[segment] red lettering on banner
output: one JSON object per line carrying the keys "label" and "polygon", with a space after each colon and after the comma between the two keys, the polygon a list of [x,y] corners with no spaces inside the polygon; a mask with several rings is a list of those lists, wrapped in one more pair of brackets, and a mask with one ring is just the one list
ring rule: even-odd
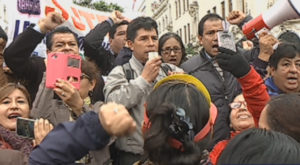
{"label": "red lettering on banner", "polygon": [[85,25],[83,24],[77,11],[75,8],[71,7],[72,10],[74,14],[78,19],[80,22],[77,21],[75,17],[71,16],[73,17],[71,17],[74,25],[77,29],[81,30],[85,30]]}
{"label": "red lettering on banner", "polygon": [[45,9],[45,15],[46,15],[51,12],[54,12],[55,10],[56,9],[48,6],[46,6]]}
{"label": "red lettering on banner", "polygon": [[62,7],[57,1],[58,0],[52,0],[52,1],[56,7],[60,9],[62,13],[63,18],[66,20],[68,20],[69,16],[68,12],[63,8]]}
{"label": "red lettering on banner", "polygon": [[[108,16],[105,16],[90,12],[85,11],[80,9],[77,9],[76,6],[68,6],[70,7],[73,14],[66,12],[68,11],[64,9],[61,4],[58,3],[58,0],[51,0],[54,5],[53,7],[49,6],[45,6],[45,15],[46,15],[51,12],[55,12],[57,7],[62,13],[63,18],[67,21],[71,17],[72,22],[75,28],[81,31],[83,31],[87,30],[87,24],[89,28],[92,29],[96,26],[95,25],[93,22],[95,22],[96,19],[96,24],[102,22],[107,19],[108,19]],[[80,18],[83,17],[86,21],[86,22],[82,19]]]}
{"label": "red lettering on banner", "polygon": [[93,24],[92,20],[96,18],[95,17],[94,14],[89,13],[81,10],[78,10],[81,16],[83,16],[86,20],[91,30],[92,29],[94,28],[94,24]]}

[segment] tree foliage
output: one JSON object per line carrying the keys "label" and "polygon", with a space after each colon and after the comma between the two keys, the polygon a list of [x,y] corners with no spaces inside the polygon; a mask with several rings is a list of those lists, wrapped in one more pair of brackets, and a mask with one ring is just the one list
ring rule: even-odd
{"label": "tree foliage", "polygon": [[111,12],[115,10],[117,10],[121,12],[124,12],[124,8],[123,8],[117,4],[113,3],[109,3],[109,4],[104,1],[99,1],[91,2],[94,0],[73,0],[74,3],[81,6],[90,8],[101,11],[106,12]]}

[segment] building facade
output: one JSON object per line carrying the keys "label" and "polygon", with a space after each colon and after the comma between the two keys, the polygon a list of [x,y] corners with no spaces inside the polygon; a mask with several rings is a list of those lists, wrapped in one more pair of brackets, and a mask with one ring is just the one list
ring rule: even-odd
{"label": "building facade", "polygon": [[[238,10],[242,11],[247,14],[249,14],[254,18],[258,16],[262,13],[266,11],[275,4],[277,0],[143,0],[143,1],[139,8],[139,12],[143,12],[145,16],[149,16],[156,20],[158,24],[159,36],[160,36],[167,32],[175,32],[181,37],[183,41],[186,46],[191,46],[197,49],[198,43],[198,23],[201,18],[208,13],[216,13],[225,18],[233,10]],[[287,21],[273,28],[271,32],[275,36],[277,36],[286,30],[291,30],[296,32],[300,35],[300,19]],[[236,40],[240,39],[243,35],[237,26],[231,26],[231,31],[235,34]]]}

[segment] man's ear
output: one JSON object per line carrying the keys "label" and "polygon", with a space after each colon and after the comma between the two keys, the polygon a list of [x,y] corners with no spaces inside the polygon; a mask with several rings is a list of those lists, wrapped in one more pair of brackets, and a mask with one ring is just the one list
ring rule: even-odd
{"label": "man's ear", "polygon": [[129,48],[133,51],[134,49],[133,45],[133,41],[129,40],[127,40],[127,44]]}
{"label": "man's ear", "polygon": [[199,35],[198,36],[198,40],[200,45],[202,45],[202,41],[203,37]]}
{"label": "man's ear", "polygon": [[109,39],[109,43],[112,43],[112,40],[114,39],[110,38]]}

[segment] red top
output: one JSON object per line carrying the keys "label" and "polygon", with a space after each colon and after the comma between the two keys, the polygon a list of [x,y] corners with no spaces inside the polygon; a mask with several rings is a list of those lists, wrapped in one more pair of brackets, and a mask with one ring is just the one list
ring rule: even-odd
{"label": "red top", "polygon": [[[258,127],[258,123],[260,115],[263,109],[267,103],[270,99],[270,97],[268,94],[267,89],[262,79],[252,66],[251,65],[251,69],[247,75],[243,77],[238,79],[238,80],[242,87],[243,93],[243,95],[247,104],[248,111],[252,114],[256,127]],[[210,154],[211,164],[216,165],[218,159],[230,140],[236,135],[240,133],[238,132],[231,132],[231,138],[227,140],[219,141],[221,142],[217,143],[213,149]]]}

